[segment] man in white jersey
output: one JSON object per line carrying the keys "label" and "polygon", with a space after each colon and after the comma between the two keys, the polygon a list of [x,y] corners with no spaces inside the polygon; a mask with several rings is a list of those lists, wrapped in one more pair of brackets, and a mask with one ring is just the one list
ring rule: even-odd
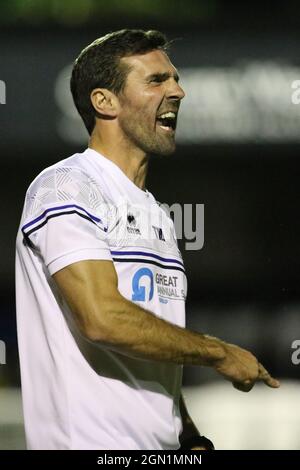
{"label": "man in white jersey", "polygon": [[242,391],[249,391],[258,379],[276,389],[279,385],[250,352],[212,337],[185,328],[186,277],[181,255],[178,249],[172,220],[145,188],[148,161],[151,154],[168,155],[175,151],[175,131],[179,105],[184,93],[178,82],[179,77],[166,52],[166,39],[160,32],[123,29],[98,39],[82,51],[73,67],[71,86],[74,101],[90,135],[88,148],[46,169],[33,181],[28,190],[17,240],[16,277],[18,334],[26,437],[28,449],[158,449],[211,448],[212,444],[200,435],[189,416],[181,396],[182,367],[186,364],[211,366]]}

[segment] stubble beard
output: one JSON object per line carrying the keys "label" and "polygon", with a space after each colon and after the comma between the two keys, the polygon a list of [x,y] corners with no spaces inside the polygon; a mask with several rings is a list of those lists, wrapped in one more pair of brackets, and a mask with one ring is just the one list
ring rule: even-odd
{"label": "stubble beard", "polygon": [[123,132],[126,137],[134,146],[139,148],[148,155],[167,156],[174,153],[176,146],[174,136],[162,135],[163,131],[158,131],[156,125],[155,128],[147,126],[145,116],[141,113],[135,113],[133,112],[124,116],[120,120],[120,125]]}

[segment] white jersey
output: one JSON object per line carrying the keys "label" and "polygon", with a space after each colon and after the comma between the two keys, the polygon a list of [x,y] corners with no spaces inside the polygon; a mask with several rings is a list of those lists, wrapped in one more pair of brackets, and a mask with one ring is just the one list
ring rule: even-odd
{"label": "white jersey", "polygon": [[27,445],[31,449],[178,449],[182,424],[179,409],[179,399],[182,377],[182,365],[136,359],[115,352],[85,340],[75,327],[71,312],[56,287],[52,275],[70,264],[83,260],[112,260],[118,275],[118,288],[123,296],[171,323],[185,327],[185,313],[186,281],[182,259],[177,246],[173,223],[166,210],[157,203],[151,193],[139,189],[115,164],[92,149],[88,149],[45,169],[33,182],[28,189],[17,240],[16,273],[17,321],[23,404]]}

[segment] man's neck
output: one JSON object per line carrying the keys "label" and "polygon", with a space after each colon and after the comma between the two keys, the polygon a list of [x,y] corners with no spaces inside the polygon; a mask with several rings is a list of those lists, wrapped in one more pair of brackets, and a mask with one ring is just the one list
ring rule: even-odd
{"label": "man's neck", "polygon": [[90,148],[96,151],[106,158],[110,160],[118,166],[123,172],[135,185],[141,189],[145,189],[145,183],[147,174],[149,157],[139,149],[134,149],[130,148],[122,142],[113,141],[107,144],[101,139],[101,142],[97,134],[93,134],[89,141],[89,148]]}

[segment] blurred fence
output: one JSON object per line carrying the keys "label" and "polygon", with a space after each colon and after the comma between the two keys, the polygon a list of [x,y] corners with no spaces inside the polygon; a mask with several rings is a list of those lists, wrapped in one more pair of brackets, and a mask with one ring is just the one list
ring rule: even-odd
{"label": "blurred fence", "polygon": [[[242,393],[232,388],[230,384],[219,381],[196,387],[183,387],[183,392],[189,412],[200,432],[208,437],[214,442],[216,449],[251,450],[277,450],[283,449],[290,450],[300,450],[300,403],[299,399],[300,387],[300,381],[282,381],[281,388],[277,390],[272,390],[262,384],[257,384],[250,393]],[[7,388],[0,390],[0,450],[25,449],[25,442],[21,404],[21,395],[19,389]]]}

